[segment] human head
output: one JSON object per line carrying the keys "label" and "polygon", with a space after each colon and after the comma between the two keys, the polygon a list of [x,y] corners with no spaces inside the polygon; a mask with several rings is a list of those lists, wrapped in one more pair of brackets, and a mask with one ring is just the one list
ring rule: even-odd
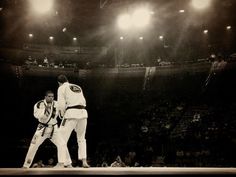
{"label": "human head", "polygon": [[118,162],[121,162],[122,161],[120,156],[118,155],[116,158],[117,163]]}
{"label": "human head", "polygon": [[39,159],[38,164],[42,165],[40,164],[43,164],[43,160],[40,160]]}
{"label": "human head", "polygon": [[49,165],[53,165],[54,164],[54,160],[55,159],[52,158],[48,159],[48,163]]}
{"label": "human head", "polygon": [[47,103],[52,103],[54,99],[54,93],[50,90],[49,90],[45,92],[45,99]]}
{"label": "human head", "polygon": [[218,61],[222,61],[224,58],[222,54],[220,53],[218,53],[217,58]]}
{"label": "human head", "polygon": [[66,82],[68,82],[68,80],[66,76],[64,75],[59,75],[57,78],[57,80],[59,84],[60,85],[61,85]]}

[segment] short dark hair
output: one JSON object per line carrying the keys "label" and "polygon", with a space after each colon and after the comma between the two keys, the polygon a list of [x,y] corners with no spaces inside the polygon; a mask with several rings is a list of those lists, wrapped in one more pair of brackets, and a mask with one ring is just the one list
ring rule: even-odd
{"label": "short dark hair", "polygon": [[49,90],[48,89],[45,93],[45,96],[48,96],[48,94],[54,94],[53,91]]}
{"label": "short dark hair", "polygon": [[60,75],[57,77],[57,81],[63,84],[63,83],[68,82],[68,80],[66,76],[64,75]]}

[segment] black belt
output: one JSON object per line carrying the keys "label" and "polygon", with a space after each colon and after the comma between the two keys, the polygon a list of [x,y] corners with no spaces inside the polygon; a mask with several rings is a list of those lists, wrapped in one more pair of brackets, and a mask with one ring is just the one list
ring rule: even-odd
{"label": "black belt", "polygon": [[42,132],[41,136],[45,136],[44,135],[47,127],[52,127],[52,131],[49,138],[51,139],[53,135],[54,131],[54,126],[58,124],[56,123],[57,124],[48,125],[50,124],[45,124],[40,122],[40,124],[44,126],[43,132]]}
{"label": "black belt", "polygon": [[80,105],[76,105],[74,106],[70,106],[66,108],[66,110],[71,109],[85,109],[86,106]]}
{"label": "black belt", "polygon": [[39,122],[39,124],[43,125],[45,127],[55,127],[53,126],[57,125],[57,123],[55,124],[47,124]]}

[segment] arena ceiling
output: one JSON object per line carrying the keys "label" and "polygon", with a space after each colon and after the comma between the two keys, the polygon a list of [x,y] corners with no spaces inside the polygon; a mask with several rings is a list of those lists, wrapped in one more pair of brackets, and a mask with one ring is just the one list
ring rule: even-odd
{"label": "arena ceiling", "polygon": [[[236,26],[236,17],[234,13],[236,5],[236,0],[212,0],[210,7],[201,11],[196,10],[190,6],[191,0],[102,0],[54,0],[54,4],[52,9],[49,13],[41,15],[35,13],[32,9],[29,2],[34,0],[0,0],[0,35],[1,45],[8,44],[8,45],[21,44],[27,42],[31,32],[34,36],[34,43],[48,43],[48,36],[54,36],[56,45],[70,45],[71,37],[77,37],[79,42],[88,44],[106,45],[121,36],[137,35],[137,37],[141,35],[152,43],[158,40],[158,36],[163,35],[170,45],[182,40],[198,40],[202,33],[205,29],[209,30],[209,37],[212,43],[219,43],[226,37],[225,33],[226,26],[231,25],[231,35],[230,40],[235,40]],[[136,31],[125,32],[118,29],[116,24],[119,14],[130,12],[137,7],[146,5],[153,12],[151,24],[148,29]],[[180,9],[184,9],[185,13],[179,13]]]}

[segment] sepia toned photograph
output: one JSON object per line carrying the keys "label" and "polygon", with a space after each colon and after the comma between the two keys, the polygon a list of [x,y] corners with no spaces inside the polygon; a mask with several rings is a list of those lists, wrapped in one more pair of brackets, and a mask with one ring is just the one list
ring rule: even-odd
{"label": "sepia toned photograph", "polygon": [[236,175],[236,0],[0,0],[0,91],[1,95],[0,120],[0,176],[45,175],[143,175],[169,176],[184,175]]}

